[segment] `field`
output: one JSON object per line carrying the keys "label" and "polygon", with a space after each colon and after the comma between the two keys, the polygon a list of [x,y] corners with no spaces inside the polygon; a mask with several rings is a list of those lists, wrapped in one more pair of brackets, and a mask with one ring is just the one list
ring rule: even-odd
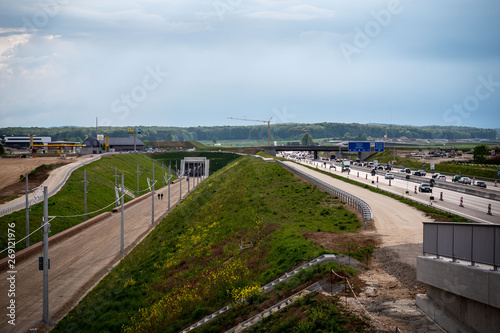
{"label": "field", "polygon": [[[259,286],[267,283],[301,263],[329,251],[314,243],[311,238],[315,233],[356,233],[360,225],[357,215],[344,207],[341,202],[298,178],[275,163],[268,163],[249,157],[241,157],[215,173],[203,183],[154,229],[148,237],[140,244],[87,295],[55,328],[53,332],[63,332],[72,327],[78,327],[81,331],[134,332],[176,332],[208,314],[243,297],[253,299],[249,307],[236,307],[217,323],[216,331],[234,326],[240,317],[251,312],[261,302],[266,301],[267,297],[258,293]],[[361,246],[351,254],[364,261],[373,250],[373,246]],[[347,272],[334,264],[319,270],[316,274],[324,274],[330,267]],[[240,244],[251,244],[250,248],[240,251]],[[329,316],[335,316],[337,312],[328,310]]]}

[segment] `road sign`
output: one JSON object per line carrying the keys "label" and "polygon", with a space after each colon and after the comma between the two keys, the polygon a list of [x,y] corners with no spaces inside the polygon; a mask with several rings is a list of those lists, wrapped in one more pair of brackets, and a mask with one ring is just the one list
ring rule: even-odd
{"label": "road sign", "polygon": [[427,167],[426,166],[426,163],[424,161],[423,163],[423,168]]}
{"label": "road sign", "polygon": [[351,152],[369,152],[370,150],[370,142],[349,142],[348,145],[348,151]]}
{"label": "road sign", "polygon": [[142,131],[139,127],[137,130],[137,134],[141,134],[142,132]]}
{"label": "road sign", "polygon": [[383,152],[384,150],[384,142],[375,142],[375,147],[374,151],[377,152]]}
{"label": "road sign", "polygon": [[500,167],[497,172],[498,172],[498,177],[500,177]]}
{"label": "road sign", "polygon": [[435,164],[433,163],[430,164],[430,169],[433,170],[435,169]]}
{"label": "road sign", "polygon": [[128,128],[127,131],[127,133],[132,134],[133,134],[134,130],[133,128]]}

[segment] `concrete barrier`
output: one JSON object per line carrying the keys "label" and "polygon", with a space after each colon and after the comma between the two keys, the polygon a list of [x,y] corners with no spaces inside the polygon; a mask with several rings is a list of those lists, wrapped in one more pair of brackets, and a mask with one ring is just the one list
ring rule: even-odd
{"label": "concrete barrier", "polygon": [[417,295],[416,302],[421,309],[448,332],[499,332],[500,326],[500,272],[481,267],[469,265],[431,257],[419,256],[417,260],[417,280],[427,285],[427,295]]}

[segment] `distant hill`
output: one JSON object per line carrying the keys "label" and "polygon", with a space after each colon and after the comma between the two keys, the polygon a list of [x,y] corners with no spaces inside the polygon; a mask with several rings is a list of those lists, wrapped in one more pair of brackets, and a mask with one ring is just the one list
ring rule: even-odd
{"label": "distant hill", "polygon": [[[308,129],[313,138],[357,139],[362,140],[369,138],[383,138],[386,132],[389,139],[402,137],[424,139],[470,139],[477,138],[495,140],[500,129],[488,129],[468,127],[444,126],[424,126],[396,125],[327,123],[326,122],[313,124],[301,123],[277,124],[271,125],[271,140],[298,140],[305,132],[289,130],[293,128],[298,129]],[[186,127],[146,126],[141,127],[142,131],[138,138],[149,141],[187,141],[210,140],[215,137],[219,140],[256,140],[267,139],[267,125],[251,125],[249,126],[210,126]],[[83,141],[86,136],[96,136],[96,127],[79,127],[67,126],[50,128],[38,127],[16,127],[0,128],[0,135],[26,135],[51,136],[53,140],[60,140]],[[127,127],[98,127],[98,133],[113,137],[127,137]]]}

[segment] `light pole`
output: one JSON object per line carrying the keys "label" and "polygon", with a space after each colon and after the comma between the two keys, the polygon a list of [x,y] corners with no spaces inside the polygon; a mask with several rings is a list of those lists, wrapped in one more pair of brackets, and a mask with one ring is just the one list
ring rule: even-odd
{"label": "light pole", "polygon": [[48,217],[48,189],[46,185],[44,188],[44,211],[43,226],[42,230],[43,234],[42,242],[43,248],[43,258],[42,256],[43,269],[43,322],[48,325],[49,323],[49,281],[48,270],[49,266],[48,247],[48,234],[50,231],[50,227]]}
{"label": "light pole", "polygon": [[29,247],[29,204],[29,200],[28,196],[29,192],[29,187],[28,174],[27,172],[25,176],[26,180],[26,184],[25,188],[26,196],[25,200],[26,212],[26,247]]}
{"label": "light pole", "polygon": [[154,208],[155,190],[155,182],[154,161],[153,163],[153,168],[152,185],[152,222],[151,222],[153,226],[155,225],[154,220]]}
{"label": "light pole", "polygon": [[169,161],[168,176],[168,211],[170,211],[170,188],[171,178],[170,174],[171,170],[171,164]]}
{"label": "light pole", "polygon": [[121,229],[120,248],[120,252],[123,254],[125,254],[124,249],[124,174],[122,171],[121,180]]}
{"label": "light pole", "polygon": [[86,177],[86,168],[84,168],[84,221],[88,220],[87,219],[87,199],[88,187],[88,183]]}

